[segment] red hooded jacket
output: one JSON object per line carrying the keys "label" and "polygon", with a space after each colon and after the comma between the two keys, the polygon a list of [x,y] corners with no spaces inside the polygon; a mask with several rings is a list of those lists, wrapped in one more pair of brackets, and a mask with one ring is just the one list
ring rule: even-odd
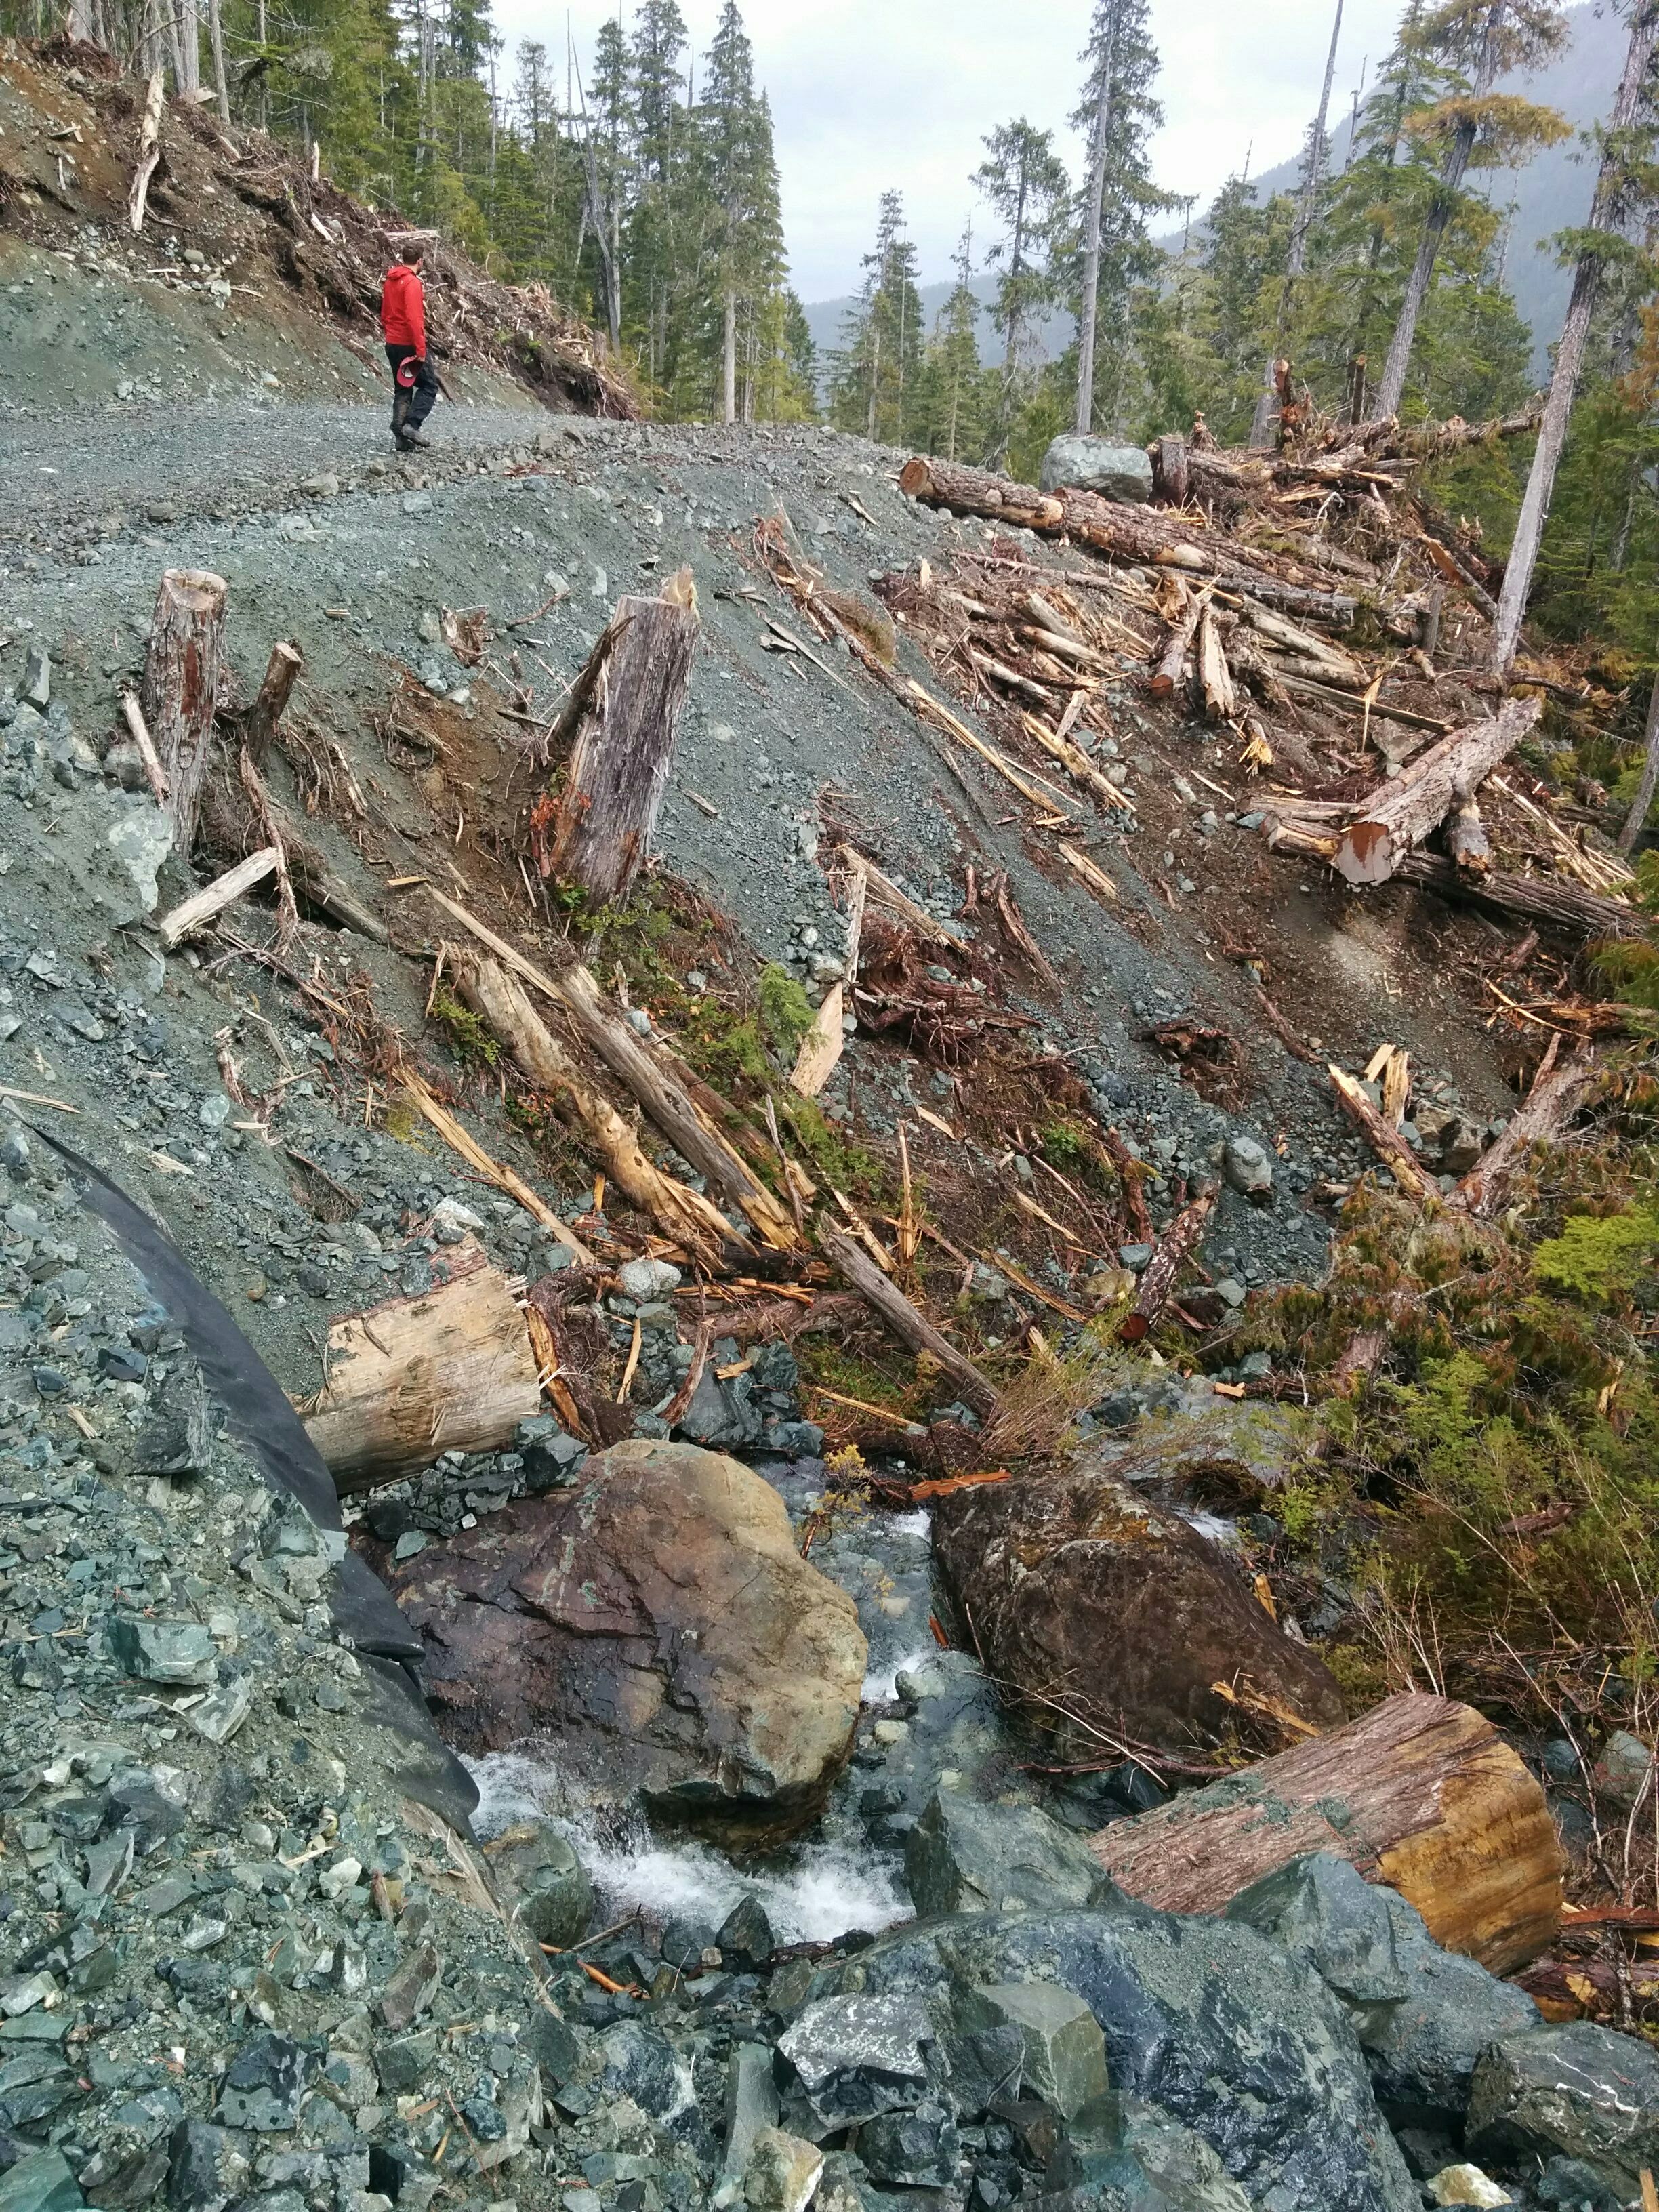
{"label": "red hooded jacket", "polygon": [[412,346],[417,356],[423,358],[426,352],[423,289],[417,269],[401,262],[392,265],[385,279],[380,316],[386,343]]}

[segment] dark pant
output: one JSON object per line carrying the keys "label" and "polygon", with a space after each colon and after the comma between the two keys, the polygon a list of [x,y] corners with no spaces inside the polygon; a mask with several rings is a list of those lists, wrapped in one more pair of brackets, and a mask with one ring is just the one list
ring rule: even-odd
{"label": "dark pant", "polygon": [[[429,413],[439,394],[436,376],[428,357],[416,357],[412,346],[387,344],[386,351],[393,376],[392,428],[395,436],[417,432]],[[416,379],[412,388],[405,389],[397,378],[400,365],[410,361],[415,362]]]}

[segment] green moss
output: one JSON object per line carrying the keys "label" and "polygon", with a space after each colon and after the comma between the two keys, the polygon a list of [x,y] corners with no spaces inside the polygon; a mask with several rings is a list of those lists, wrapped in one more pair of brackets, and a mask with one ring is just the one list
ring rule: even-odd
{"label": "green moss", "polygon": [[780,1116],[817,1178],[830,1188],[873,1198],[886,1196],[892,1179],[888,1166],[866,1147],[847,1137],[830,1121],[817,1103],[790,1093],[777,1099]]}
{"label": "green moss", "polygon": [[441,988],[434,994],[429,1018],[447,1033],[451,1049],[465,1067],[493,1071],[500,1065],[502,1051],[497,1040],[479,1017]]}

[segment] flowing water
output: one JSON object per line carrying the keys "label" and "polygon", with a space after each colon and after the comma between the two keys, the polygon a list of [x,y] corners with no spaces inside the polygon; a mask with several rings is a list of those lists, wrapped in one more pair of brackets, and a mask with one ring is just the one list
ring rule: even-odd
{"label": "flowing water", "polygon": [[[602,1919],[608,1925],[635,1909],[715,1929],[745,1893],[760,1899],[779,1942],[826,1942],[854,1929],[876,1932],[912,1914],[899,1848],[873,1840],[860,1803],[874,1778],[866,1730],[861,1729],[861,1753],[838,1779],[825,1812],[807,1835],[766,1859],[736,1864],[715,1847],[653,1831],[641,1816],[576,1808],[562,1784],[556,1745],[536,1742],[466,1761],[482,1795],[473,1826],[485,1838],[528,1816],[548,1818],[568,1836],[595,1884]],[[867,1510],[835,1526],[811,1546],[811,1562],[854,1597],[871,1650],[862,1697],[866,1711],[892,1705],[900,1678],[937,1668],[940,1654],[928,1624],[933,1607],[930,1522],[924,1512],[894,1513]],[[820,1499],[824,1480],[822,1462],[763,1462],[757,1469],[781,1492],[798,1527]]]}

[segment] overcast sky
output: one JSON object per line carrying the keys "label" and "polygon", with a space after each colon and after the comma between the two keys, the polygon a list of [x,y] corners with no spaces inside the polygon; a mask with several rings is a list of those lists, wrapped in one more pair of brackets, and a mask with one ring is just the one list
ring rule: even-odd
{"label": "overcast sky", "polygon": [[[980,139],[994,125],[1019,114],[1054,130],[1075,172],[1082,154],[1065,120],[1074,104],[1091,0],[748,0],[742,10],[756,50],[758,76],[772,100],[793,285],[806,301],[853,290],[873,234],[877,197],[889,186],[902,191],[925,283],[948,276],[950,254],[976,203],[968,179],[981,157]],[[1166,189],[1209,198],[1253,146],[1252,174],[1295,155],[1316,105],[1334,0],[1151,0],[1167,122],[1153,144],[1156,179]],[[1346,0],[1332,109],[1345,111],[1362,70],[1386,52],[1403,0]],[[567,10],[545,0],[495,0],[495,15],[511,51],[529,37],[563,56]],[[593,0],[574,0],[568,16],[585,72],[596,27],[609,10]],[[713,31],[720,0],[680,0],[700,55]],[[981,211],[975,233],[989,236]]]}

